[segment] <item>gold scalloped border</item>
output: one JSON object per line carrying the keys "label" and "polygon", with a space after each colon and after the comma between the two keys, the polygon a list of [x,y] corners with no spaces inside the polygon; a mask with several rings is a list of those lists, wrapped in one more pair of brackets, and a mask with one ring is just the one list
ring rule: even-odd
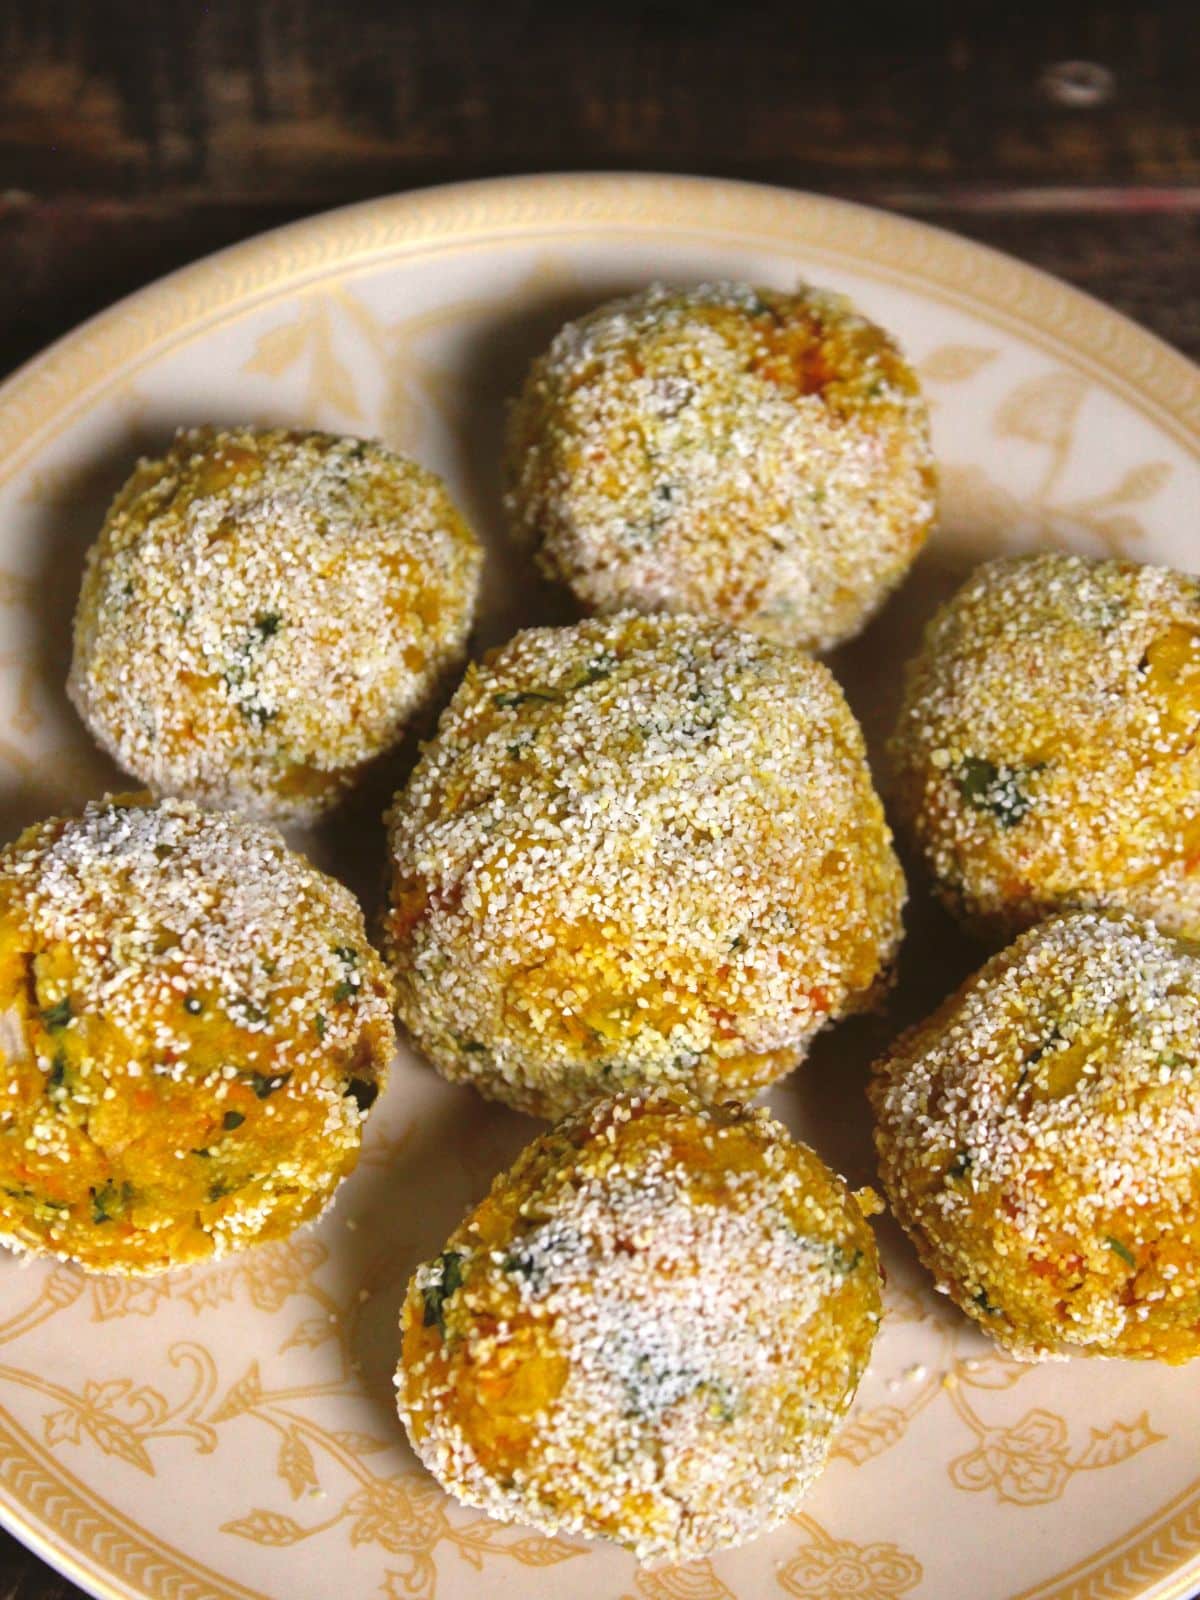
{"label": "gold scalloped border", "polygon": [[[0,1493],[6,1500],[2,1519],[21,1539],[74,1582],[85,1585],[108,1600],[125,1600],[132,1593],[145,1600],[270,1600],[264,1595],[236,1584],[188,1557],[185,1553],[154,1538],[97,1497],[55,1459],[44,1452],[6,1412],[0,1409]],[[11,1504],[19,1503],[28,1520],[19,1521],[11,1515]]]}
{"label": "gold scalloped border", "polygon": [[[367,202],[296,223],[218,253],[139,292],[66,336],[0,386],[0,483],[105,392],[177,342],[332,274],[368,270],[374,263],[552,236],[645,234],[764,244],[835,262],[963,307],[1093,373],[1200,458],[1200,370],[1161,341],[1102,304],[1037,270],[983,246],[910,220],[824,197],[728,181],[662,176],[597,174],[486,180]],[[106,1506],[0,1411],[0,1521],[69,1576],[112,1600],[266,1600],[193,1562]],[[1200,1484],[1199,1479],[1173,1501],[1093,1555],[1016,1600],[1137,1600],[1153,1591],[1157,1600],[1183,1600],[1200,1574]]]}

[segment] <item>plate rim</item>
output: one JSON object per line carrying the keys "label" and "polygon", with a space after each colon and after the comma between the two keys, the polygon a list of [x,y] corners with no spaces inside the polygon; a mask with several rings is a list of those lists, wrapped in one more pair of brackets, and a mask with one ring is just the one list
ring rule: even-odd
{"label": "plate rim", "polygon": [[[610,237],[655,234],[799,243],[807,255],[846,262],[862,275],[898,282],[928,297],[956,302],[1099,376],[1200,460],[1200,368],[1175,348],[1098,299],[1008,254],[927,222],[828,195],[742,180],[653,172],[547,172],[439,185],[391,194],[315,213],[206,255],[122,297],[37,353],[0,383],[0,485],[139,366],[178,343],[330,276],[368,270],[383,261],[495,244],[501,237],[530,238],[605,230]],[[1200,1577],[1200,1477],[1125,1533],[1014,1600],[1082,1600],[1097,1590],[1130,1600],[1182,1600]],[[71,1580],[105,1600],[139,1600],[164,1590],[134,1587],[95,1552],[57,1543],[32,1508],[16,1501],[6,1470],[0,1474],[0,1525]],[[161,1567],[167,1557],[181,1561],[171,1593],[209,1599],[221,1593],[191,1560],[140,1528],[147,1558]],[[0,1407],[0,1462],[23,1431]],[[73,1495],[72,1474],[56,1463],[63,1489]],[[252,1596],[235,1586],[220,1597]],[[128,1522],[116,1507],[107,1507],[109,1517]],[[873,243],[888,259],[863,253]],[[48,1471],[27,1448],[27,1462]]]}

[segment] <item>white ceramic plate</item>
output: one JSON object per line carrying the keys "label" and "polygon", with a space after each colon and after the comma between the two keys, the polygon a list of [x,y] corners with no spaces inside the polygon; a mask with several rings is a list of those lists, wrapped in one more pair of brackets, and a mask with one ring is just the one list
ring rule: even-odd
{"label": "white ceramic plate", "polygon": [[[144,1283],[89,1279],[69,1268],[0,1261],[0,1516],[20,1536],[97,1595],[444,1600],[489,1595],[637,1600],[855,1596],[857,1600],[1055,1600],[1185,1595],[1200,1578],[1200,1390],[1194,1371],[1080,1361],[1027,1369],[1000,1359],[928,1286],[888,1224],[889,1315],[854,1414],[802,1515],[754,1546],[682,1570],[640,1574],[627,1556],[493,1524],[451,1504],[413,1462],[391,1407],[397,1309],[405,1279],[533,1130],[405,1057],[371,1122],[365,1162],[320,1228],[228,1262]],[[0,389],[0,827],[4,832],[118,782],[72,715],[62,692],[82,552],[134,457],[183,422],[268,420],[380,435],[442,472],[491,547],[479,644],[566,608],[504,546],[496,508],[501,411],[530,357],[566,316],[646,281],[728,275],[785,287],[803,277],[844,290],[901,337],[927,384],[944,480],[943,525],[914,576],[864,638],[833,660],[874,740],[890,719],[897,667],[932,604],[981,556],[1049,543],[1192,567],[1200,489],[1200,373],[1144,332],[1050,278],[949,235],[841,203],[738,184],[638,177],[554,177],[457,187],[367,204],[290,227],[205,261],[135,296],[59,344]],[[929,1006],[976,960],[914,892],[903,985],[890,1018],[835,1030],[773,1101],[791,1125],[856,1182],[873,1173],[862,1088],[865,1060],[900,1019]],[[378,879],[384,841],[369,799],[305,845],[361,887]]]}

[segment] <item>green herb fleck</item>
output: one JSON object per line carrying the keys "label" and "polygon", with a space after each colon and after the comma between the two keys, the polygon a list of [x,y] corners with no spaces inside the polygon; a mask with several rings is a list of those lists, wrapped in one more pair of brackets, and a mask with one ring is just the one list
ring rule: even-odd
{"label": "green herb fleck", "polygon": [[556,692],[533,690],[496,693],[492,697],[493,703],[499,707],[508,709],[515,708],[532,701],[556,702],[562,697]]}
{"label": "green herb fleck", "polygon": [[317,1012],[314,1017],[314,1026],[319,1039],[323,1040],[326,1036],[328,1029],[328,1020],[323,1013]]}
{"label": "green herb fleck", "polygon": [[357,985],[347,979],[339,982],[334,988],[332,994],[335,1003],[340,1003],[349,999],[357,993]]}
{"label": "green herb fleck", "polygon": [[959,1151],[947,1169],[945,1176],[950,1179],[959,1179],[965,1176],[970,1170],[973,1164],[971,1154],[966,1151]]}
{"label": "green herb fleck", "polygon": [[244,1123],[246,1119],[244,1114],[235,1110],[229,1110],[224,1115],[222,1124],[224,1131],[234,1131]]}
{"label": "green herb fleck", "polygon": [[438,1282],[425,1285],[422,1292],[424,1305],[423,1314],[423,1325],[427,1327],[436,1326],[441,1334],[445,1336],[444,1306],[447,1300],[462,1286],[462,1254],[449,1250],[438,1257],[432,1266],[439,1271]]}
{"label": "green herb fleck", "polygon": [[965,800],[976,810],[988,812],[1004,829],[1014,827],[1022,821],[1034,803],[1021,784],[1022,779],[1042,770],[1044,762],[1021,768],[1007,765],[1000,767],[988,759],[971,756],[962,761],[956,779],[957,787]]}
{"label": "green herb fleck", "polygon": [[255,627],[261,638],[265,640],[274,636],[279,630],[281,623],[281,616],[275,612],[269,612],[260,615],[256,620]]}
{"label": "green herb fleck", "polygon": [[48,1090],[53,1091],[65,1088],[68,1067],[65,1054],[60,1050],[54,1056],[48,1077]]}
{"label": "green herb fleck", "polygon": [[849,1276],[860,1264],[863,1258],[863,1252],[860,1247],[851,1252],[835,1243],[828,1246],[827,1257],[829,1266],[832,1271],[843,1277]]}
{"label": "green herb fleck", "polygon": [[250,1086],[258,1099],[264,1100],[284,1086],[292,1075],[290,1071],[279,1074],[267,1075],[255,1071],[249,1074]]}
{"label": "green herb fleck", "polygon": [[985,1314],[993,1316],[1003,1315],[999,1308],[991,1301],[985,1289],[980,1288],[973,1297],[974,1304],[978,1306]]}
{"label": "green herb fleck", "polygon": [[120,1218],[125,1212],[133,1196],[132,1185],[123,1182],[119,1187],[110,1179],[103,1186],[90,1188],[93,1223],[100,1224]]}
{"label": "green herb fleck", "polygon": [[253,1025],[264,1023],[269,1020],[269,1012],[260,1008],[247,997],[243,996],[233,1001],[233,1008],[237,1010],[246,1024]]}
{"label": "green herb fleck", "polygon": [[55,1030],[65,1027],[72,1018],[72,1004],[70,996],[66,996],[55,1004],[42,1010],[40,1014],[43,1023],[48,1030]]}
{"label": "green herb fleck", "polygon": [[1130,1269],[1136,1269],[1137,1263],[1134,1253],[1123,1241],[1113,1236],[1105,1235],[1104,1242]]}

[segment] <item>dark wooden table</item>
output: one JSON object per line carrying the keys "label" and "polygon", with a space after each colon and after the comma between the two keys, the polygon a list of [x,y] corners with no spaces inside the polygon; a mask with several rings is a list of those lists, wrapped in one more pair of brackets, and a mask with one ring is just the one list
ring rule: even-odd
{"label": "dark wooden table", "polygon": [[[736,176],[835,193],[912,213],[1026,258],[1116,305],[1192,355],[1200,358],[1200,140],[1196,112],[1200,41],[1193,0],[1154,4],[914,5],[885,8],[797,4],[568,3],[354,0],[0,0],[0,375],[113,299],[208,251],[320,208],[425,184],[500,173],[577,168],[641,168]],[[78,1592],[0,1534],[0,1600],[61,1600]]]}

